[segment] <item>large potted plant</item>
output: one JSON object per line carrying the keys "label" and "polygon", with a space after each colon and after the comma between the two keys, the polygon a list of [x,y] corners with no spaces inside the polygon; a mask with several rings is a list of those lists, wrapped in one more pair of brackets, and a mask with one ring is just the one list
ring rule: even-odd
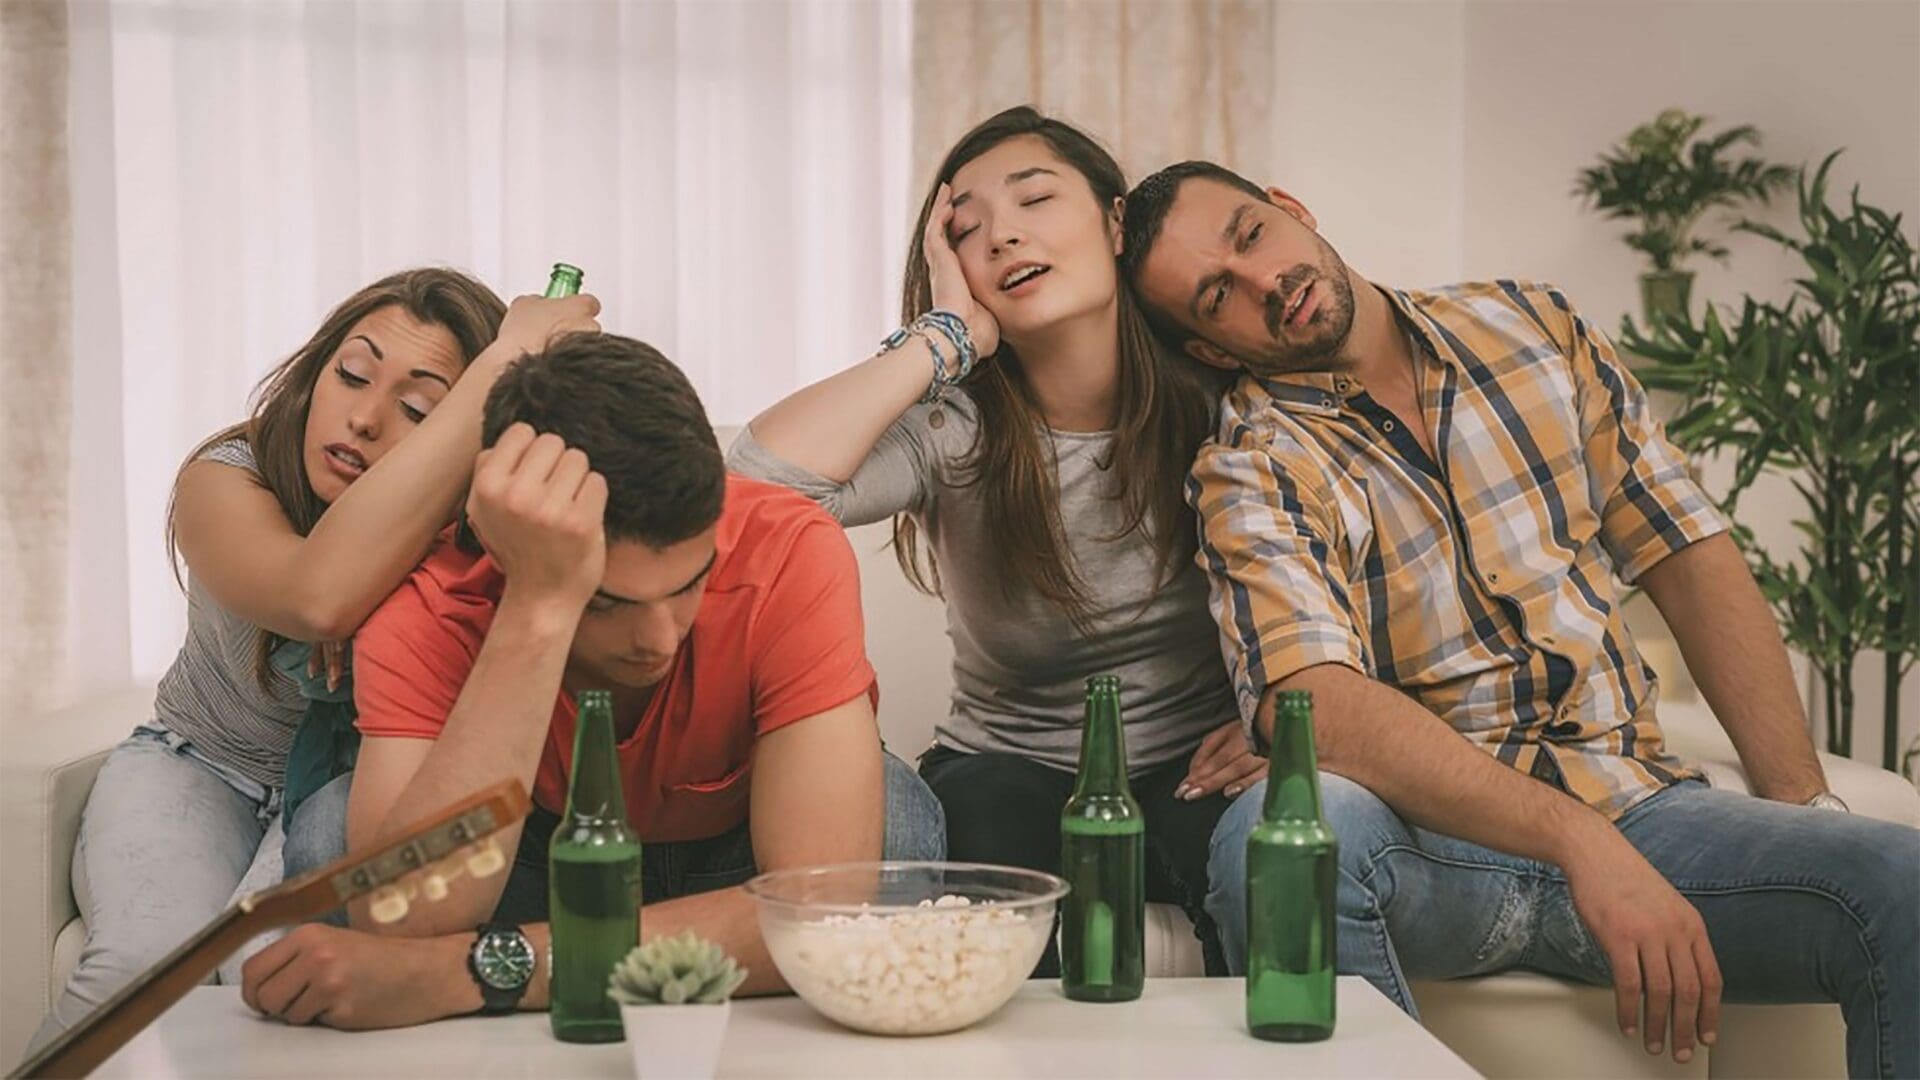
{"label": "large potted plant", "polygon": [[1635,226],[1624,238],[1629,246],[1649,257],[1653,268],[1641,276],[1642,314],[1647,321],[1687,315],[1693,274],[1681,264],[1700,253],[1724,260],[1728,249],[1695,231],[1702,215],[1713,208],[1730,208],[1749,198],[1765,202],[1774,191],[1792,182],[1793,170],[1752,156],[1732,161],[1728,153],[1741,144],[1758,147],[1761,136],[1751,125],[1737,126],[1710,136],[1700,136],[1707,118],[1670,108],[1636,129],[1577,177],[1574,192],[1610,219],[1629,219]]}
{"label": "large potted plant", "polygon": [[1861,202],[1857,186],[1847,206],[1835,210],[1827,201],[1827,179],[1837,151],[1799,184],[1799,237],[1750,221],[1736,227],[1792,250],[1805,267],[1784,304],[1745,297],[1737,314],[1653,319],[1645,331],[1627,319],[1621,333],[1624,346],[1653,362],[1638,372],[1645,385],[1682,394],[1684,405],[1669,430],[1676,441],[1695,452],[1731,454],[1734,476],[1722,506],[1731,518],[1739,499],[1764,472],[1785,474],[1802,500],[1804,512],[1793,524],[1804,539],[1792,557],[1778,559],[1756,545],[1747,529],[1735,532],[1780,619],[1788,644],[1808,656],[1824,684],[1828,751],[1846,756],[1852,751],[1855,657],[1878,650],[1886,658],[1883,767],[1899,765],[1899,685],[1920,652],[1920,482],[1920,256],[1900,217]]}

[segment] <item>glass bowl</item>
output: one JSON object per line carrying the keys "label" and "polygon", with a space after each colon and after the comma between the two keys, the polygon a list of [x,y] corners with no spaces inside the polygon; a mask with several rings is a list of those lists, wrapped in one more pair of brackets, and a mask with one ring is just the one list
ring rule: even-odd
{"label": "glass bowl", "polygon": [[1069,887],[1059,876],[994,865],[941,862],[865,862],[775,871],[754,878],[744,886],[756,903],[763,938],[776,967],[795,992],[822,1015],[855,1030],[884,1035],[925,1035],[959,1030],[986,1018],[1003,1005],[1032,973],[1052,931],[1056,906]]}

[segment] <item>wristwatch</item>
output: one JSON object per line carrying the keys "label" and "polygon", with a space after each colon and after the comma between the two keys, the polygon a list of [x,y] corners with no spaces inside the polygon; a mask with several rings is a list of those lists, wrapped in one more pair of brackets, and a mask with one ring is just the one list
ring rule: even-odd
{"label": "wristwatch", "polygon": [[1850,813],[1850,807],[1839,797],[1830,792],[1822,792],[1807,801],[1804,805],[1812,808]]}
{"label": "wristwatch", "polygon": [[513,924],[488,922],[480,925],[476,939],[468,953],[468,970],[481,992],[483,1003],[480,1013],[484,1015],[501,1015],[515,1011],[533,976],[536,965],[536,955],[531,943],[518,926]]}

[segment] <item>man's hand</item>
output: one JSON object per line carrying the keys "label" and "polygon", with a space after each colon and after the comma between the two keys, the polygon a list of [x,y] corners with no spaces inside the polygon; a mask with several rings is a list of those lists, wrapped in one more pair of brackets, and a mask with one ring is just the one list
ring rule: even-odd
{"label": "man's hand", "polygon": [[1607,957],[1613,971],[1618,1025],[1627,1036],[1635,1035],[1644,997],[1644,1044],[1649,1053],[1660,1054],[1667,1037],[1668,1018],[1671,1011],[1671,1050],[1675,1062],[1690,1061],[1696,1040],[1711,1046],[1717,1038],[1722,979],[1701,914],[1616,832],[1616,842],[1600,844],[1565,867],[1575,908]]}
{"label": "man's hand", "polygon": [[464,971],[464,950],[472,935],[412,939],[382,937],[320,924],[305,924],[249,959],[242,967],[244,1003],[261,1014],[299,1025],[318,1023],[341,1029],[372,1029],[414,1025],[470,1012],[481,1006],[478,990]]}
{"label": "man's hand", "polygon": [[502,571],[510,590],[526,597],[554,601],[578,614],[600,585],[605,563],[604,511],[608,492],[604,478],[591,470],[586,455],[550,433],[537,435],[526,423],[514,423],[492,447],[479,454],[467,506],[469,518],[484,547]]}
{"label": "man's hand", "polygon": [[1242,725],[1234,720],[1210,732],[1202,741],[1191,760],[1189,772],[1174,794],[1177,798],[1192,801],[1221,790],[1231,799],[1266,775],[1267,760],[1255,752],[1246,739]]}

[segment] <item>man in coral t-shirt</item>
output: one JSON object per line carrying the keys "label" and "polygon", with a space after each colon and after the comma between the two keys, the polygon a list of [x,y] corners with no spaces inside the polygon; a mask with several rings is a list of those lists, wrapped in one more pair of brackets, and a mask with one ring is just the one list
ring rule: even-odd
{"label": "man in coral t-shirt", "polygon": [[[467,506],[473,537],[446,537],[355,637],[355,696],[363,739],[340,841],[359,849],[493,781],[515,776],[533,789],[536,811],[503,841],[519,848],[510,873],[457,880],[444,901],[414,904],[403,922],[373,933],[309,925],[258,954],[245,966],[245,1000],[267,1015],[345,1027],[390,1027],[470,1012],[545,1007],[547,844],[565,800],[579,690],[612,691],[618,755],[631,824],[645,845],[642,931],[648,939],[690,928],[717,942],[752,972],[744,992],[784,989],[760,939],[753,903],[738,886],[759,869],[870,859],[941,857],[939,806],[907,765],[882,752],[875,720],[876,678],[866,656],[855,558],[839,525],[804,496],[728,474],[700,403],[683,374],[647,345],[607,334],[563,338],[503,374],[488,399],[483,442]],[[536,966],[519,987],[483,982],[481,946],[495,954],[533,955]]]}

